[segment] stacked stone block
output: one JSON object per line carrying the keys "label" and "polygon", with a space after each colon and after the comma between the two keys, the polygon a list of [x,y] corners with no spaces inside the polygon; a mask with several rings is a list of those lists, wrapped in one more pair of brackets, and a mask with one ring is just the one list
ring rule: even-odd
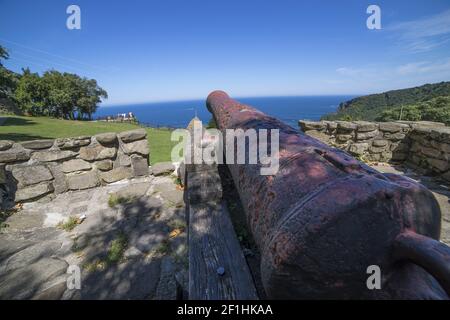
{"label": "stacked stone block", "polygon": [[439,175],[450,182],[450,128],[441,123],[427,122],[410,122],[406,121],[390,122],[379,122],[381,123],[362,121],[322,121],[318,122],[306,121],[299,121],[299,126],[304,132],[329,144],[345,150],[355,156],[367,161],[396,162],[404,163],[425,174]]}
{"label": "stacked stone block", "polygon": [[450,181],[450,127],[424,127],[416,126],[409,136],[411,144],[410,151],[410,155],[407,162],[409,166],[419,169],[425,174],[436,173],[440,175],[445,179]]}
{"label": "stacked stone block", "polygon": [[15,143],[11,141],[0,141],[0,194],[0,198],[10,197],[14,202],[20,202],[34,200],[49,194],[58,194],[73,190],[80,190],[92,188],[122,180],[149,174],[149,152],[146,129],[138,129],[121,133],[104,133],[91,137],[87,136],[49,140],[38,140]]}

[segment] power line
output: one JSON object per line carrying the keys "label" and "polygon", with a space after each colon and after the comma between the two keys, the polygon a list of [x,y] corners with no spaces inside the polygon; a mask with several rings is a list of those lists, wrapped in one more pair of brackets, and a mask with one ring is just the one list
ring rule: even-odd
{"label": "power line", "polygon": [[37,52],[50,56],[61,59],[78,64],[83,65],[87,67],[96,69],[100,71],[107,72],[111,72],[111,69],[107,69],[105,68],[92,65],[85,63],[84,62],[69,58],[67,58],[63,56],[55,54],[36,48],[35,48],[28,46],[12,41],[2,38],[0,38],[0,40],[13,45],[24,48],[25,49]]}

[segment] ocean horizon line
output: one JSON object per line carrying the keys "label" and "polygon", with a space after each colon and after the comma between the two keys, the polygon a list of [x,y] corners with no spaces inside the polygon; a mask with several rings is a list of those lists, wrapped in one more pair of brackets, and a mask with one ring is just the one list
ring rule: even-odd
{"label": "ocean horizon line", "polygon": [[[284,98],[321,97],[357,97],[367,95],[365,94],[332,94],[314,95],[281,95],[259,96],[237,96],[232,98],[238,101],[242,99],[244,100],[253,99],[275,99]],[[197,102],[202,101],[206,102],[206,98],[200,98],[196,99],[164,100],[158,101],[136,102],[129,102],[109,104],[100,104],[98,108],[106,107],[110,108],[112,107],[135,106],[143,105],[162,104],[178,103],[183,102]]]}
{"label": "ocean horizon line", "polygon": [[[113,106],[103,106],[97,109],[95,116],[98,119],[115,116],[121,114],[133,113],[139,122],[153,126],[186,127],[193,117],[196,116],[205,123],[209,122],[211,118],[211,113],[207,110],[205,100],[185,100],[170,102],[143,103],[137,104],[124,104]],[[248,98],[241,98],[235,97],[238,102],[252,106],[269,115],[273,116],[290,125],[296,127],[299,119],[310,120],[319,120],[323,115],[335,112],[340,103],[350,100],[356,96],[336,95],[326,95],[322,96],[307,95],[303,96],[272,96]]]}

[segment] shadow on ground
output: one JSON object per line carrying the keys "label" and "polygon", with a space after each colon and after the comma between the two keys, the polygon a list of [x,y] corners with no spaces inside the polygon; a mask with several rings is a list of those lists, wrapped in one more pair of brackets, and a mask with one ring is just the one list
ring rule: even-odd
{"label": "shadow on ground", "polygon": [[[168,236],[173,228],[170,220],[159,219],[165,209],[161,203],[154,198],[142,197],[128,204],[120,205],[117,218],[106,212],[102,217],[102,221],[83,231],[82,235],[76,239],[72,250],[82,255],[82,288],[74,298],[85,299],[176,299],[181,297],[182,290],[175,280],[176,260],[182,258],[177,256],[177,246],[183,239],[182,235],[179,239],[172,239]],[[174,214],[180,217],[184,217],[184,207]]]}

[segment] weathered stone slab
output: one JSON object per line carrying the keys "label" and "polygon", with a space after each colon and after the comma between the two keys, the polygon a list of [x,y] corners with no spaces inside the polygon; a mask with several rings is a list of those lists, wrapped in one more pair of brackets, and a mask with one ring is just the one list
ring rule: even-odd
{"label": "weathered stone slab", "polygon": [[450,127],[441,127],[437,128],[434,128],[430,133],[431,138],[436,140],[448,143],[450,143]]}
{"label": "weathered stone slab", "polygon": [[4,151],[9,149],[13,146],[14,142],[13,141],[5,140],[0,140],[0,151]]}
{"label": "weathered stone slab", "polygon": [[409,128],[409,126],[405,124],[393,122],[382,122],[380,123],[379,124],[379,130],[381,131],[394,133],[402,131],[403,128]]}
{"label": "weathered stone slab", "polygon": [[371,139],[379,135],[378,129],[373,131],[361,132],[357,132],[356,135],[356,139],[359,140],[366,140]]}
{"label": "weathered stone slab", "polygon": [[367,143],[355,143],[351,145],[350,146],[348,151],[353,154],[356,155],[362,155],[368,150],[369,146],[369,144]]}
{"label": "weathered stone slab", "polygon": [[387,140],[379,139],[375,139],[377,140],[373,140],[372,144],[374,145],[372,146],[379,147],[383,147],[387,145],[388,145],[388,141]]}
{"label": "weathered stone slab", "polygon": [[425,155],[432,158],[437,158],[437,159],[441,158],[441,153],[440,151],[433,148],[424,147],[423,146],[421,150],[424,155]]}
{"label": "weathered stone slab", "polygon": [[78,148],[80,147],[89,145],[91,142],[91,138],[87,136],[80,136],[82,137],[72,138],[61,138],[56,140],[56,144],[59,148],[63,150],[68,149]]}
{"label": "weathered stone slab", "polygon": [[95,163],[96,168],[101,171],[108,171],[112,169],[113,167],[113,161],[108,159],[107,160],[103,160]]}
{"label": "weathered stone slab", "polygon": [[337,125],[337,129],[339,130],[346,131],[353,131],[357,129],[357,125],[355,123],[344,121],[336,121]]}
{"label": "weathered stone slab", "polygon": [[380,160],[383,161],[387,161],[391,160],[392,156],[393,158],[393,153],[389,151],[384,151],[381,153],[381,157]]}
{"label": "weathered stone slab", "polygon": [[384,134],[384,138],[390,140],[395,141],[399,141],[405,139],[406,135],[405,134],[400,132],[394,133],[385,132]]}
{"label": "weathered stone slab", "polygon": [[371,146],[370,148],[369,146],[369,151],[372,153],[381,153],[387,150],[387,148],[385,147],[377,147]]}
{"label": "weathered stone slab", "polygon": [[16,192],[15,197],[15,201],[18,202],[32,200],[45,195],[54,191],[53,187],[51,183],[41,183],[43,184],[39,184],[23,188],[19,188]]}
{"label": "weathered stone slab", "polygon": [[67,161],[62,164],[62,171],[65,173],[69,173],[79,171],[87,171],[91,169],[92,168],[91,164],[81,159],[74,159]]}
{"label": "weathered stone slab", "polygon": [[134,142],[126,143],[122,144],[123,151],[128,155],[133,154],[140,154],[146,156],[149,154],[149,150],[148,141],[146,140],[139,140]]}
{"label": "weathered stone slab", "polygon": [[137,130],[133,130],[120,133],[118,135],[121,140],[126,143],[138,140],[146,139],[147,133],[145,129],[135,129]]}
{"label": "weathered stone slab", "polygon": [[344,143],[350,140],[352,140],[353,136],[349,134],[338,134],[336,137],[336,141],[339,143]]}
{"label": "weathered stone slab", "polygon": [[114,164],[114,167],[119,167],[124,166],[126,167],[131,166],[131,160],[129,155],[124,154],[122,150],[119,150]]}
{"label": "weathered stone slab", "polygon": [[447,154],[450,154],[450,144],[446,143],[441,143],[436,145],[437,149],[438,149],[443,152]]}
{"label": "weathered stone slab", "polygon": [[427,159],[427,161],[432,168],[436,169],[441,172],[443,172],[450,168],[449,162],[445,160],[435,159]]}
{"label": "weathered stone slab", "polygon": [[114,158],[116,156],[117,152],[117,148],[113,147],[105,147],[99,144],[88,146],[80,148],[80,158],[87,161],[94,161]]}
{"label": "weathered stone slab", "polygon": [[116,133],[103,133],[95,135],[96,141],[103,145],[109,145],[113,144],[117,141],[117,137]]}
{"label": "weathered stone slab", "polygon": [[135,177],[140,176],[147,176],[149,173],[149,168],[148,161],[147,159],[137,155],[132,155],[131,158],[131,167],[133,171],[133,173]]}
{"label": "weathered stone slab", "polygon": [[378,127],[377,123],[365,121],[354,121],[355,124],[357,124],[357,131],[360,132],[368,132],[373,131],[378,129]]}
{"label": "weathered stone slab", "polygon": [[55,151],[42,151],[36,152],[32,154],[31,159],[36,161],[43,162],[47,162],[60,161],[72,158],[73,158],[78,155],[77,154],[76,152],[66,150],[64,151],[53,150]]}
{"label": "weathered stone slab", "polygon": [[54,143],[54,140],[51,140],[48,139],[44,140],[35,140],[22,142],[21,144],[24,148],[29,149],[35,150],[48,149],[52,147]]}
{"label": "weathered stone slab", "polygon": [[62,171],[62,165],[58,164],[51,164],[53,163],[49,164],[49,168],[53,175],[54,179],[52,183],[54,188],[54,193],[59,194],[66,192],[68,189],[67,181],[66,180],[65,175]]}
{"label": "weathered stone slab", "polygon": [[46,241],[37,243],[24,248],[11,256],[0,264],[0,274],[4,275],[5,273],[13,271],[13,270],[25,267],[28,265],[33,263],[39,259],[44,256],[52,256],[54,252],[58,250],[61,246],[61,242],[55,240]]}
{"label": "weathered stone slab", "polygon": [[56,279],[52,280],[48,283],[44,284],[41,290],[32,296],[31,300],[60,300],[67,289],[67,276],[63,275],[59,275]]}
{"label": "weathered stone slab", "polygon": [[154,176],[158,176],[168,174],[174,173],[175,167],[171,162],[160,162],[162,163],[157,163],[152,166],[152,173]]}
{"label": "weathered stone slab", "polygon": [[41,182],[53,180],[53,177],[50,171],[47,167],[40,165],[34,165],[32,166],[24,166],[14,167],[12,171],[13,176],[18,182],[19,186],[27,186],[36,184]]}
{"label": "weathered stone slab", "polygon": [[30,151],[25,150],[20,146],[16,144],[14,146],[6,151],[4,151],[0,152],[0,162],[3,163],[10,163],[15,162],[26,161],[30,159]]}
{"label": "weathered stone slab", "polygon": [[337,123],[332,121],[325,121],[323,122],[327,124],[327,130],[331,132],[334,132],[337,128]]}
{"label": "weathered stone slab", "polygon": [[133,171],[128,167],[119,167],[109,171],[100,173],[100,176],[103,181],[107,183],[111,183],[125,179],[128,179],[133,177]]}
{"label": "weathered stone slab", "polygon": [[[111,193],[111,195],[113,195],[120,198],[120,197],[125,198],[139,198],[145,196],[145,195],[150,187],[149,183],[145,182],[141,182],[143,183],[136,183],[128,185],[127,186],[122,188],[115,192]],[[162,206],[162,203],[159,203],[159,206]]]}
{"label": "weathered stone slab", "polygon": [[162,193],[161,195],[163,199],[169,202],[170,204],[175,206],[178,207],[184,204],[184,196],[182,191],[178,190],[170,190],[172,191],[167,191]]}
{"label": "weathered stone slab", "polygon": [[440,122],[428,121],[415,121],[414,123],[421,126],[427,126],[435,128],[436,127],[445,127],[445,123]]}
{"label": "weathered stone slab", "polygon": [[36,288],[40,287],[45,283],[63,274],[67,271],[68,266],[67,262],[57,259],[47,257],[37,261],[37,262],[26,266],[26,267],[16,270],[10,273],[4,278],[0,287],[0,296],[4,299],[30,299],[35,294]]}
{"label": "weathered stone slab", "polygon": [[97,186],[101,183],[100,182],[97,176],[96,172],[92,171],[85,173],[67,176],[68,188],[71,190],[82,190],[92,188]]}
{"label": "weathered stone slab", "polygon": [[326,123],[322,122],[317,122],[300,120],[299,123],[300,128],[305,132],[311,130],[325,130],[326,128]]}
{"label": "weathered stone slab", "polygon": [[171,181],[166,181],[168,180],[164,181],[154,182],[153,190],[156,192],[163,193],[171,191],[176,190],[176,185]]}
{"label": "weathered stone slab", "polygon": [[433,128],[431,127],[419,124],[412,124],[412,127],[414,131],[414,133],[423,134],[427,134],[431,132]]}

